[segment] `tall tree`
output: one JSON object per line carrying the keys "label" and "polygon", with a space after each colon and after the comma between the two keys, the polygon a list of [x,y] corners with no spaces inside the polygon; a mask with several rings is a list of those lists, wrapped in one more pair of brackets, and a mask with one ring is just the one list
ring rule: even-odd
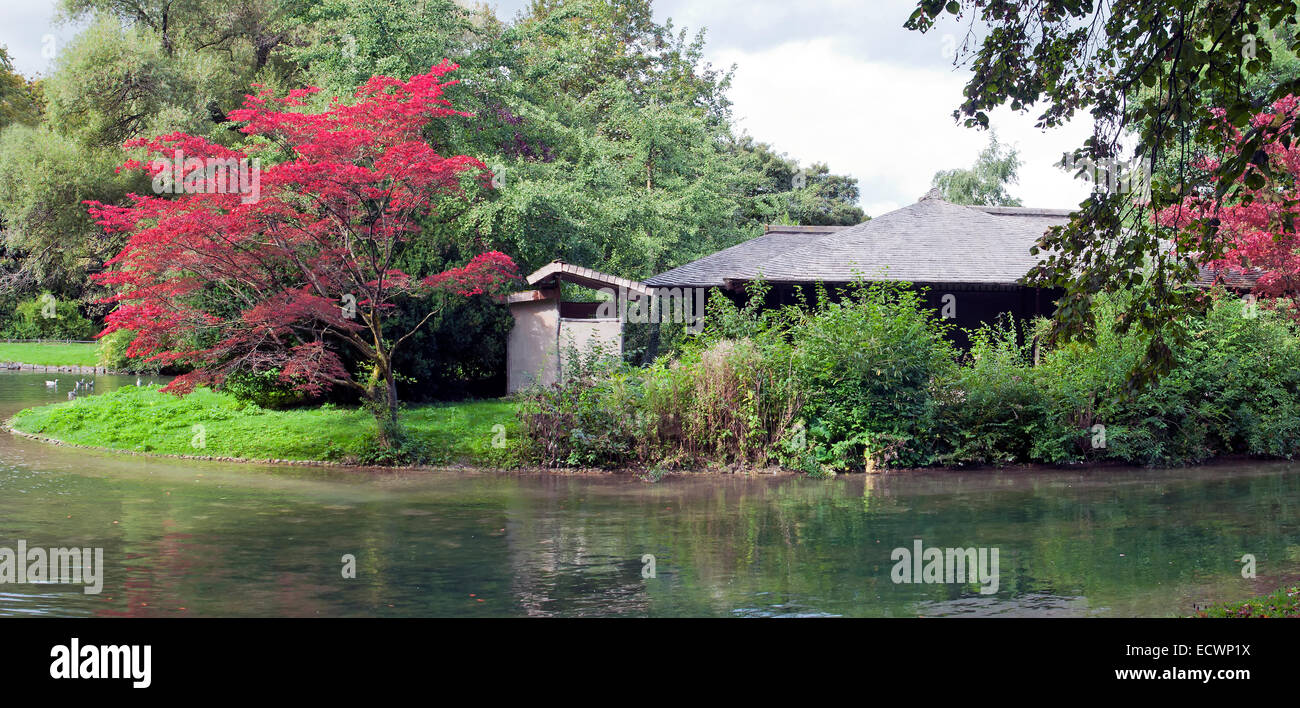
{"label": "tall tree", "polygon": [[[279,370],[281,381],[311,394],[342,386],[363,394],[375,413],[382,445],[400,441],[394,355],[433,314],[404,331],[389,331],[397,298],[453,293],[467,296],[502,290],[515,277],[515,265],[496,251],[475,257],[465,266],[420,279],[395,267],[402,251],[423,236],[417,220],[436,212],[440,204],[463,196],[466,179],[479,174],[484,165],[469,156],[443,157],[420,138],[429,121],[460,115],[443,96],[450,65],[445,63],[406,81],[376,76],[356,92],[357,101],[318,113],[302,112],[303,100],[316,89],[298,90],[279,100],[265,90],[230,115],[275,164],[264,170],[248,163],[250,153],[180,133],[130,142],[153,160],[129,160],[126,167],[145,170],[162,191],[182,191],[176,196],[133,196],[130,207],[91,203],[91,210],[105,230],[129,234],[128,244],[99,279],[115,288],[118,308],[108,316],[104,335],[123,328],[137,333],[127,352],[157,362],[186,362],[196,369],[168,384],[167,390],[185,394],[199,384],[218,384],[234,372]],[[348,371],[340,349],[348,349],[365,363],[365,371]],[[233,189],[229,169],[240,168],[239,189]],[[185,157],[179,167],[171,158],[178,149]]]}
{"label": "tall tree", "polygon": [[15,71],[7,49],[0,45],[0,130],[14,123],[33,125],[39,122],[41,110],[39,91],[35,83],[26,79]]}
{"label": "tall tree", "polygon": [[[944,12],[968,23],[967,39],[954,60],[972,71],[956,115],[970,125],[988,126],[988,111],[1006,103],[1016,111],[1039,109],[1038,126],[1056,127],[1085,111],[1095,124],[1093,135],[1066,160],[1081,172],[1103,173],[1107,186],[1085,199],[1068,226],[1054,229],[1040,244],[1041,262],[1027,278],[1031,284],[1064,288],[1053,326],[1057,338],[1085,337],[1092,329],[1092,301],[1099,292],[1131,288],[1138,290],[1137,309],[1126,323],[1152,334],[1145,358],[1133,372],[1132,383],[1141,385],[1172,364],[1172,344],[1185,338],[1177,323],[1198,298],[1190,285],[1201,258],[1221,258],[1227,245],[1215,222],[1207,221],[1187,245],[1171,255],[1165,245],[1173,235],[1153,215],[1195,193],[1199,186],[1186,176],[1193,143],[1222,146],[1217,120],[1202,105],[1202,96],[1217,96],[1227,121],[1244,132],[1239,152],[1217,164],[1211,176],[1216,197],[1227,200],[1263,185],[1271,166],[1246,174],[1265,144],[1265,132],[1249,124],[1256,98],[1243,90],[1251,77],[1270,71],[1275,60],[1265,33],[1295,34],[1298,8],[1294,0],[1119,0],[1112,2],[1065,0],[921,0],[906,25],[921,32],[933,29]],[[1260,96],[1270,103],[1300,89],[1294,76],[1269,86]],[[1177,170],[1156,170],[1168,156],[1176,156]],[[1295,140],[1298,130],[1293,126],[1285,139]],[[1132,188],[1150,174],[1150,184]]]}
{"label": "tall tree", "polygon": [[776,152],[770,145],[758,142],[747,135],[735,141],[731,149],[740,164],[744,192],[740,205],[742,222],[761,224],[781,223],[799,225],[857,225],[868,218],[858,204],[860,193],[856,178],[831,173],[829,167],[822,163],[814,163],[806,168],[787,156]]}
{"label": "tall tree", "polygon": [[937,172],[931,181],[946,201],[956,204],[995,206],[1021,206],[1021,201],[1010,196],[1006,189],[1007,185],[1016,183],[1018,170],[1022,163],[1015,148],[1004,148],[998,141],[996,133],[990,130],[988,145],[981,152],[970,169],[959,168]]}

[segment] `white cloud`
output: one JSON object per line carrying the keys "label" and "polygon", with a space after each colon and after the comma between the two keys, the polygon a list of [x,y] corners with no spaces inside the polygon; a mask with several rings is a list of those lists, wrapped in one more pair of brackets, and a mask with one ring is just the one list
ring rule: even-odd
{"label": "white cloud", "polygon": [[0,44],[6,47],[14,64],[15,70],[28,77],[48,74],[53,65],[53,59],[57,52],[73,38],[82,25],[54,24],[56,0],[36,0],[22,3],[10,1],[4,11],[4,23],[0,25]]}
{"label": "white cloud", "polygon": [[[965,75],[950,70],[890,64],[844,54],[836,40],[820,39],[785,44],[757,51],[734,49],[710,55],[716,63],[738,65],[731,97],[742,129],[806,164],[815,161],[828,162],[833,172],[850,174],[860,180],[863,207],[872,216],[911,203],[927,191],[936,170],[969,166],[988,141],[986,133],[962,127],[951,115],[961,98]],[[990,119],[1002,142],[1017,146],[1024,161],[1020,182],[1009,190],[1028,206],[1067,207],[1077,204],[1086,194],[1087,188],[1053,166],[1063,152],[1078,146],[1090,130],[1083,121],[1047,133],[1033,127],[1034,117],[999,109]]]}
{"label": "white cloud", "polygon": [[[864,209],[873,216],[912,202],[928,189],[936,170],[969,166],[986,143],[987,135],[958,125],[950,115],[961,99],[967,71],[952,69],[950,49],[960,28],[950,23],[924,35],[901,27],[915,5],[915,0],[803,0],[795,4],[785,0],[656,0],[655,15],[660,22],[672,17],[677,28],[708,28],[707,59],[718,67],[737,66],[732,98],[742,129],[804,163],[827,162],[833,171],[859,178]],[[1086,196],[1087,186],[1052,166],[1063,152],[1079,146],[1090,130],[1086,120],[1046,132],[1033,128],[1033,115],[1018,115],[1002,108],[991,115],[1002,142],[1017,146],[1025,163],[1011,192],[1029,206],[1070,207]],[[43,35],[55,34],[63,45],[76,28],[50,26],[56,0],[35,0],[6,9],[6,23],[0,26],[0,44],[7,44],[21,73],[48,72],[51,63],[41,53]],[[498,16],[509,18],[526,5],[525,0],[495,0]]]}

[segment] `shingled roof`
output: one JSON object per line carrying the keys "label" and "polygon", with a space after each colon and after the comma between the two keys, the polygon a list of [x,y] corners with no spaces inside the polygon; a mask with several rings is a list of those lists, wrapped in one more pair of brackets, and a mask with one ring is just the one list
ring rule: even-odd
{"label": "shingled roof", "polygon": [[767,227],[763,235],[715,253],[701,259],[647,279],[645,284],[654,287],[722,287],[727,279],[754,279],[757,275],[757,267],[785,253],[815,241],[827,235],[849,228],[844,226],[787,226],[773,225]]}
{"label": "shingled roof", "polygon": [[[1017,284],[1040,259],[1029,251],[1051,227],[1066,224],[1073,211],[1066,209],[955,205],[944,200],[933,189],[917,202],[855,226],[770,226],[764,235],[645,280],[650,287],[718,287],[759,278],[775,283],[851,282],[859,277],[869,280],[923,283],[957,283],[985,286],[1009,286]],[[1232,289],[1251,290],[1260,272],[1238,273],[1201,268],[1194,284],[1205,289],[1217,281]]]}
{"label": "shingled roof", "polygon": [[648,285],[659,287],[713,286],[760,277],[776,283],[848,282],[860,277],[873,280],[1013,285],[1039,261],[1029,250],[1050,226],[1066,223],[1071,211],[1009,207],[972,207],[948,203],[933,190],[916,203],[849,228],[817,227],[828,231],[771,231],[758,238],[646,280]]}

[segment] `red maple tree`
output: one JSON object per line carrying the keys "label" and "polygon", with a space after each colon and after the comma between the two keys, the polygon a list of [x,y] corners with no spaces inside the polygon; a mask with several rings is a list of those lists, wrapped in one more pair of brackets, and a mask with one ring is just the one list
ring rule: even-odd
{"label": "red maple tree", "polygon": [[1268,137],[1261,155],[1239,155],[1244,135],[1224,120],[1228,148],[1220,158],[1207,158],[1195,166],[1212,173],[1223,160],[1247,158],[1251,161],[1233,189],[1219,191],[1230,196],[1193,196],[1163,210],[1156,217],[1160,225],[1178,229],[1186,242],[1204,244],[1196,235],[1197,230],[1208,229],[1217,237],[1210,241],[1219,253],[1200,253],[1202,265],[1216,271],[1221,281],[1223,273],[1250,274],[1258,277],[1253,289],[1257,297],[1270,299],[1279,304],[1294,302],[1300,295],[1300,194],[1300,144],[1291,139],[1300,107],[1300,97],[1286,96],[1252,118],[1250,130],[1262,132]]}
{"label": "red maple tree", "polygon": [[[116,304],[100,337],[121,329],[135,333],[126,353],[156,362],[192,364],[193,371],[172,381],[165,389],[182,395],[201,385],[218,385],[235,372],[279,370],[281,381],[313,395],[337,386],[355,389],[367,397],[380,423],[380,441],[388,445],[398,431],[393,355],[441,306],[409,331],[386,331],[398,297],[468,296],[503,292],[518,274],[511,258],[495,251],[474,257],[466,266],[421,279],[394,267],[405,245],[423,236],[418,222],[434,214],[442,200],[464,198],[464,180],[485,180],[486,166],[470,156],[440,156],[420,135],[433,119],[469,115],[454,110],[443,95],[453,65],[445,62],[407,81],[377,75],[355,92],[356,101],[346,106],[335,99],[323,113],[306,112],[303,99],[318,89],[299,89],[280,99],[267,90],[246,97],[244,107],[228,114],[251,137],[248,149],[231,149],[181,132],[127,143],[153,160],[128,160],[121,168],[142,170],[154,178],[154,190],[181,194],[132,195],[125,207],[88,201],[92,215],[106,231],[127,233],[127,244],[97,279],[116,290],[107,300]],[[366,364],[364,371],[350,372],[341,353],[348,348]],[[263,154],[271,166],[260,169]]]}

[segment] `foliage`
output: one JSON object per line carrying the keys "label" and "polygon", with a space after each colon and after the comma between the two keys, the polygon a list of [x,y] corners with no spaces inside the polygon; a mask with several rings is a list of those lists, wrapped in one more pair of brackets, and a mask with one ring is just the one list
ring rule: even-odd
{"label": "foliage", "polygon": [[735,340],[704,338],[692,343],[678,360],[660,359],[648,367],[632,367],[594,351],[569,360],[580,362],[569,370],[564,384],[535,389],[525,394],[519,408],[530,457],[546,466],[613,466],[631,464],[677,467],[694,465],[764,467],[780,456],[787,440],[798,432],[795,414],[803,398],[791,373],[791,348],[773,329]]}
{"label": "foliage", "polygon": [[[444,76],[455,68],[445,63],[406,81],[377,76],[356,91],[358,102],[315,113],[294,111],[315,89],[297,90],[277,99],[267,91],[247,98],[246,108],[229,113],[249,135],[265,138],[260,151],[277,162],[268,168],[249,167],[250,154],[181,133],[127,143],[161,159],[125,164],[185,193],[172,198],[134,195],[128,208],[92,202],[90,210],[107,232],[128,234],[127,247],[108,264],[116,268],[96,278],[117,290],[105,334],[125,328],[137,333],[127,353],[162,363],[189,362],[196,369],[172,381],[167,390],[184,394],[198,385],[220,384],[232,373],[278,370],[281,380],[314,397],[337,386],[364,394],[382,425],[381,445],[397,435],[397,396],[393,354],[425,321],[405,330],[388,330],[397,298],[468,296],[502,291],[516,275],[513,261],[496,251],[475,256],[468,265],[418,279],[395,267],[402,250],[421,233],[417,220],[434,214],[440,204],[464,194],[462,180],[484,166],[468,156],[442,157],[420,138],[421,129],[432,120],[457,114],[443,96]],[[232,173],[206,169],[205,159],[252,170],[251,194],[241,175],[239,190],[229,188]],[[366,366],[359,376],[348,370],[339,350],[353,351]],[[167,159],[177,149],[187,156],[182,166]]]}
{"label": "foliage", "polygon": [[[1279,138],[1276,132],[1249,125],[1257,98],[1269,103],[1300,91],[1300,75],[1294,74],[1251,96],[1250,78],[1272,70],[1275,60],[1267,34],[1293,38],[1300,19],[1294,0],[1245,0],[1235,3],[1177,0],[1082,3],[1071,0],[1023,0],[1015,3],[986,0],[920,0],[906,26],[919,31],[932,30],[945,11],[969,23],[974,40],[960,47],[954,62],[972,70],[957,114],[970,126],[988,126],[988,111],[1007,103],[1016,112],[1041,107],[1037,125],[1056,128],[1085,110],[1096,126],[1093,135],[1065,161],[1079,171],[1127,177],[1152,173],[1150,184],[1131,189],[1108,187],[1095,190],[1079,207],[1068,226],[1054,228],[1039,244],[1043,259],[1026,280],[1033,285],[1065,289],[1050,332],[1054,339],[1086,338],[1095,322],[1093,304],[1100,293],[1137,289],[1139,305],[1124,324],[1147,332],[1146,349],[1129,379],[1136,389],[1172,365],[1174,349],[1187,334],[1177,327],[1197,308],[1197,291],[1183,286],[1197,275],[1198,254],[1218,255],[1214,227],[1181,236],[1179,252],[1170,258],[1163,239],[1170,237],[1150,217],[1205,186],[1184,177],[1197,147],[1222,145],[1217,125],[1223,119],[1244,132],[1237,155],[1218,164],[1209,178],[1217,198],[1232,201],[1242,190],[1258,188],[1257,178],[1241,179],[1259,150]],[[1214,117],[1202,103],[1208,96],[1222,102],[1223,114]],[[1297,136],[1297,124],[1290,127],[1290,141]]]}
{"label": "foliage", "polygon": [[262,371],[239,371],[231,374],[222,382],[221,391],[235,398],[268,410],[279,410],[299,407],[314,402],[315,398],[305,392],[291,380],[285,381],[278,368]]}
{"label": "foliage", "polygon": [[730,75],[703,62],[703,38],[654,21],[647,0],[566,0],[533,4],[511,24],[447,0],[403,0],[377,6],[360,0],[332,0],[303,10],[302,21],[313,29],[313,41],[293,54],[317,84],[330,88],[348,87],[374,73],[402,76],[421,70],[429,55],[453,57],[464,80],[447,93],[474,118],[444,121],[430,127],[430,141],[481,159],[492,168],[496,189],[454,219],[454,228],[513,256],[527,272],[556,258],[635,278],[644,278],[759,234],[762,223],[794,220],[800,223],[859,223],[856,182],[814,164],[797,183],[799,165],[748,138],[734,138],[726,95]]}
{"label": "foliage", "polygon": [[861,195],[856,179],[832,174],[827,164],[815,163],[805,169],[795,161],[774,151],[772,147],[745,135],[729,147],[739,162],[745,178],[742,183],[745,198],[740,205],[742,222],[768,224],[815,225],[856,225],[869,219],[857,204]]}
{"label": "foliage", "polygon": [[[1098,335],[1095,344],[1073,344],[1047,352],[1036,372],[1047,397],[1050,412],[1047,431],[1037,439],[1033,459],[1051,462],[1106,460],[1143,464],[1188,464],[1227,454],[1249,454],[1290,458],[1300,453],[1296,422],[1300,407],[1300,342],[1295,328],[1282,312],[1256,311],[1236,298],[1220,292],[1207,312],[1183,323],[1190,333],[1186,343],[1175,351],[1175,366],[1157,385],[1135,394],[1126,389],[1126,374],[1145,349],[1144,334],[1120,332],[1119,319],[1131,307],[1129,299],[1109,298],[1099,302]],[[1105,445],[1094,446],[1094,425],[1104,425]]]}
{"label": "foliage", "polygon": [[980,154],[970,169],[954,169],[937,172],[932,179],[933,186],[939,189],[944,200],[954,204],[1002,206],[1021,206],[1020,200],[1010,197],[1005,186],[1016,182],[1018,169],[1022,163],[1015,148],[1003,150],[997,139],[996,133],[991,131],[987,147]]}
{"label": "foliage", "polygon": [[[366,464],[411,461],[400,454],[419,448],[422,461],[430,463],[466,463],[488,466],[513,466],[520,443],[516,429],[513,403],[503,401],[470,401],[457,404],[413,407],[400,412],[409,439],[405,450],[385,450],[376,444],[377,422],[364,409],[326,406],[274,412],[203,387],[183,398],[161,393],[156,386],[127,386],[114,391],[21,411],[13,419],[14,428],[75,444],[163,454],[199,455],[253,459],[322,460]],[[195,425],[203,425],[203,448],[194,447]]]}
{"label": "foliage", "polygon": [[14,124],[0,134],[0,165],[22,165],[22,169],[0,170],[0,213],[4,216],[3,249],[19,262],[8,273],[0,273],[0,290],[32,296],[42,289],[63,298],[82,298],[89,273],[113,255],[123,242],[120,238],[103,236],[80,202],[86,200],[112,202],[122,198],[130,191],[147,191],[148,181],[134,174],[118,174],[115,170],[121,159],[118,151],[84,146],[48,128]]}
{"label": "foliage", "polygon": [[[394,367],[403,374],[399,382],[400,400],[417,401],[450,400],[499,396],[504,392],[506,339],[515,322],[506,307],[481,297],[451,303],[433,316],[394,357]],[[408,327],[427,315],[432,308],[426,301],[412,300],[401,304],[394,320],[398,328]]]}
{"label": "foliage", "polygon": [[823,464],[835,470],[869,469],[891,465],[910,466],[923,463],[926,431],[922,427],[934,382],[952,369],[956,354],[944,336],[946,329],[934,312],[923,308],[920,294],[903,283],[860,283],[834,302],[823,291],[813,312],[793,327],[790,335],[796,346],[795,369],[803,388],[808,391],[809,440]]}
{"label": "foliage", "polygon": [[1251,617],[1280,618],[1300,618],[1300,586],[1283,587],[1268,595],[1236,603],[1224,603],[1198,612],[1198,617],[1225,618],[1247,618]]}
{"label": "foliage", "polygon": [[[1267,143],[1246,169],[1243,178],[1246,184],[1231,201],[1209,196],[1188,196],[1180,203],[1167,207],[1157,215],[1158,222],[1192,237],[1202,229],[1212,229],[1216,238],[1210,248],[1204,239],[1192,247],[1202,249],[1196,256],[1212,270],[1242,273],[1255,269],[1262,269],[1253,291],[1258,297],[1279,300],[1278,305],[1293,303],[1300,294],[1300,239],[1295,229],[1300,214],[1300,145],[1282,139],[1292,129],[1300,112],[1300,97],[1290,95],[1276,102],[1270,108],[1255,115],[1250,122],[1254,129],[1277,136],[1278,140]],[[1212,171],[1221,160],[1233,160],[1245,146],[1244,133],[1229,124],[1224,124],[1230,147],[1222,158],[1207,158],[1199,166]],[[1179,240],[1180,247],[1186,247],[1186,241]]]}
{"label": "foliage", "polygon": [[842,302],[832,302],[824,291],[819,306],[809,313],[793,307],[773,311],[760,308],[767,286],[755,284],[748,303],[739,307],[715,293],[705,331],[673,361],[661,360],[645,368],[616,365],[572,375],[564,384],[532,391],[521,409],[536,458],[547,465],[716,464],[758,467],[779,463],[817,474],[917,461],[920,413],[926,409],[930,380],[951,365],[952,353],[932,312],[921,310],[919,296],[900,286],[859,284]]}
{"label": "foliage", "polygon": [[1026,324],[1006,317],[969,333],[970,347],[963,365],[949,373],[949,378],[938,380],[923,428],[933,436],[928,445],[932,462],[951,466],[974,465],[1002,465],[1035,459],[1035,442],[1046,432],[1048,410],[1045,393],[1032,361],[1032,340]]}
{"label": "foliage", "polygon": [[1128,372],[1143,355],[1149,335],[1120,327],[1121,316],[1132,309],[1134,293],[1099,298],[1095,341],[1042,347],[1049,323],[1002,320],[969,333],[971,350],[961,355],[944,340],[944,325],[922,306],[917,292],[902,285],[860,285],[836,299],[820,291],[813,306],[761,309],[767,287],[757,283],[743,306],[715,295],[706,329],[676,360],[639,368],[620,364],[576,374],[560,385],[528,393],[523,406],[532,457],[549,465],[684,466],[720,463],[749,467],[773,464],[818,475],[883,467],[1103,463],[1150,465],[1190,464],[1229,454],[1292,459],[1300,454],[1300,333],[1289,312],[1256,307],[1222,291],[1211,292],[1205,312],[1187,316],[1188,340],[1176,350],[1173,369],[1154,387],[1135,393],[1127,388]]}
{"label": "foliage", "polygon": [[13,317],[0,333],[4,338],[21,339],[77,340],[87,340],[95,335],[94,324],[82,315],[76,302],[56,299],[48,293],[23,301],[17,304]]}
{"label": "foliage", "polygon": [[39,121],[41,110],[39,89],[35,83],[26,79],[14,71],[12,61],[7,49],[0,45],[0,130],[14,123],[33,125]]}
{"label": "foliage", "polygon": [[165,368],[157,364],[146,361],[145,357],[128,355],[127,351],[137,335],[129,330],[121,329],[100,337],[96,348],[98,365],[111,371],[137,373],[160,373]]}
{"label": "foliage", "polygon": [[[89,303],[85,313],[98,323],[107,313],[105,284],[88,279],[125,246],[124,234],[105,235],[89,221],[80,201],[127,206],[127,193],[149,193],[148,175],[132,170],[117,171],[120,144],[179,132],[274,163],[287,158],[239,131],[238,111],[251,84],[278,96],[305,84],[325,87],[323,92],[297,95],[302,113],[324,114],[334,94],[346,105],[365,98],[345,95],[377,74],[404,79],[428,72],[430,62],[445,57],[459,64],[458,81],[444,84],[444,95],[461,110],[421,127],[421,136],[441,154],[473,156],[490,169],[494,185],[471,200],[442,200],[434,217],[414,217],[426,238],[399,267],[418,278],[466,263],[477,251],[501,250],[529,271],[555,258],[641,279],[760,234],[764,223],[853,224],[863,220],[856,181],[817,162],[805,167],[745,134],[738,136],[727,96],[731,71],[704,62],[704,36],[655,20],[649,0],[557,0],[532,4],[512,20],[500,21],[488,8],[449,0],[326,0],[320,3],[291,0],[60,0],[61,14],[84,27],[61,51],[50,76],[22,90],[47,105],[15,122],[12,136],[0,139],[0,161],[38,166],[0,175],[0,211],[6,222],[0,252],[0,305],[44,291]],[[501,309],[450,301],[440,308],[418,298],[398,298],[392,316],[404,325],[433,316],[395,355],[396,380],[403,396],[426,399],[491,392],[501,375],[486,369],[504,358]],[[658,351],[657,329],[638,332],[647,353]],[[210,348],[211,338],[188,337],[185,348]],[[359,356],[340,353],[348,367],[360,366]]]}

